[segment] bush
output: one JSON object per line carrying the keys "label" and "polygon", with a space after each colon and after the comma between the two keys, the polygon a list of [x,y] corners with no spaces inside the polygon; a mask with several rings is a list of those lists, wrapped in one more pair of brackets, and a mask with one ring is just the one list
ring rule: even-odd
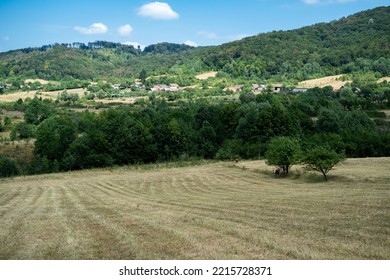
{"label": "bush", "polygon": [[5,156],[0,156],[0,178],[3,177],[10,177],[14,176],[19,175],[20,172],[18,167],[15,161]]}
{"label": "bush", "polygon": [[48,160],[45,156],[42,157],[35,155],[29,167],[28,172],[28,173],[32,175],[35,174],[41,174],[57,172],[59,171],[59,165],[57,161],[56,160],[52,161]]}
{"label": "bush", "polygon": [[31,124],[28,124],[24,122],[17,124],[11,133],[11,140],[22,139],[34,138],[35,136],[36,130],[36,126]]}
{"label": "bush", "polygon": [[240,150],[243,144],[241,140],[237,140],[236,139],[232,140],[226,140],[218,151],[215,157],[219,160],[231,160],[240,158]]}

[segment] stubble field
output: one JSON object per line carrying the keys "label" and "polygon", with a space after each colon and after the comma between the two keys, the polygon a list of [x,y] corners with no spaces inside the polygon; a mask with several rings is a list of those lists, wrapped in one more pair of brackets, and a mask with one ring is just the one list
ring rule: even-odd
{"label": "stubble field", "polygon": [[289,178],[273,178],[271,169],[262,161],[231,163],[218,163],[176,168],[150,167],[128,167],[16,178],[0,180],[0,259],[390,259],[390,177],[388,173],[390,158],[371,159],[349,159],[330,173],[328,182],[323,182],[322,176],[296,167]]}

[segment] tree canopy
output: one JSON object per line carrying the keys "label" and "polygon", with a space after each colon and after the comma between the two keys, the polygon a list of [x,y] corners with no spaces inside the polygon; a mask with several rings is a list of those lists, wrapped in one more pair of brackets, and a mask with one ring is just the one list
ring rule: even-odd
{"label": "tree canopy", "polygon": [[304,152],[303,156],[301,161],[309,167],[314,170],[322,173],[326,181],[327,179],[327,173],[333,169],[333,167],[346,158],[343,153],[338,153],[330,149],[323,146],[319,146]]}
{"label": "tree canopy", "polygon": [[267,160],[267,164],[279,167],[283,172],[284,174],[288,175],[290,169],[292,165],[297,164],[300,160],[300,147],[299,142],[295,139],[287,137],[278,137],[271,140],[266,153],[265,156]]}

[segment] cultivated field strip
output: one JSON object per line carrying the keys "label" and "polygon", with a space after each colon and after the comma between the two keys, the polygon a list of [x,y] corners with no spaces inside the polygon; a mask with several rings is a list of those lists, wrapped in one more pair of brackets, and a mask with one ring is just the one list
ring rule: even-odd
{"label": "cultivated field strip", "polygon": [[[388,179],[370,174],[370,180],[357,181],[347,170],[358,163],[353,161],[343,167],[346,172],[327,183],[310,181],[310,177],[301,179],[275,179],[262,162],[244,162],[245,168],[228,164],[216,164],[179,168],[158,168],[150,170],[133,170],[124,168],[88,171],[10,179],[0,181],[0,259],[388,259],[390,255],[389,249],[390,219],[390,188]],[[389,159],[377,164],[388,166]]]}

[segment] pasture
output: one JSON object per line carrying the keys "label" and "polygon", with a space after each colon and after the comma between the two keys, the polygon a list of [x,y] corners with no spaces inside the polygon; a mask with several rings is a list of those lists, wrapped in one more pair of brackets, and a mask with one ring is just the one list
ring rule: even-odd
{"label": "pasture", "polygon": [[390,259],[390,158],[348,159],[330,173],[328,182],[324,182],[320,174],[306,171],[300,167],[293,167],[290,178],[274,178],[270,167],[262,161],[231,163],[211,163],[188,167],[138,166],[13,178],[0,181],[0,259],[264,259]]}

